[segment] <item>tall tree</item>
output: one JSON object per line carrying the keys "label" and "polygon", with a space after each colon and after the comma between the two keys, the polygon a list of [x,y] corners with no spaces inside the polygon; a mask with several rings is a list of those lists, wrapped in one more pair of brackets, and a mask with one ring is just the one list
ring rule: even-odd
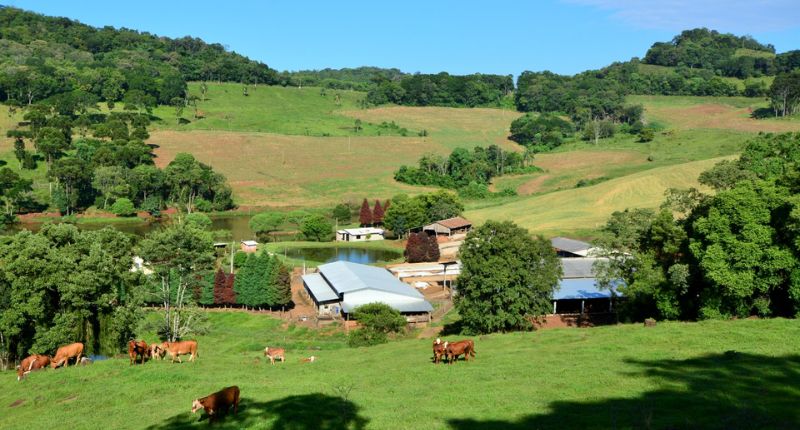
{"label": "tall tree", "polygon": [[193,275],[199,271],[210,268],[214,260],[212,241],[209,233],[181,223],[152,233],[141,242],[139,248],[140,255],[153,270],[158,280],[158,295],[163,307],[164,322],[161,330],[171,342],[192,333],[198,314],[194,312],[190,288],[193,280]]}
{"label": "tall tree", "polygon": [[558,285],[562,272],[561,265],[549,241],[541,237],[531,238],[528,231],[510,222],[487,221],[486,223],[470,232],[460,249],[462,269],[459,279],[459,293],[456,297],[455,303],[467,331],[477,333],[503,332],[513,330],[527,329],[531,327],[531,318],[545,314],[549,308],[552,295]]}
{"label": "tall tree", "polygon": [[381,205],[379,200],[376,200],[373,208],[372,215],[372,224],[379,225],[383,223],[384,214],[384,210]]}
{"label": "tall tree", "polygon": [[362,201],[362,204],[359,215],[359,221],[362,226],[366,226],[371,225],[373,221],[372,219],[373,215],[368,202],[366,198]]}

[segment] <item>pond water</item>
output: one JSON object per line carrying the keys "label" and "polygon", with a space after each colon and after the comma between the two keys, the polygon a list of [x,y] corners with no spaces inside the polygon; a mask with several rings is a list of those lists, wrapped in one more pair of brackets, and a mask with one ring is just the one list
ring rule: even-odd
{"label": "pond water", "polygon": [[386,263],[399,258],[402,254],[398,251],[383,249],[344,247],[332,246],[334,247],[291,247],[278,250],[275,253],[291,258],[326,263],[338,261],[346,261],[363,264]]}

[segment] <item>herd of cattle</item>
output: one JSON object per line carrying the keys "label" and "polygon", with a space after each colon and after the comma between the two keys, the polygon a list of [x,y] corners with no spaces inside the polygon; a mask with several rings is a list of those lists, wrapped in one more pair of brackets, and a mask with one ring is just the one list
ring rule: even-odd
{"label": "herd of cattle", "polygon": [[[148,345],[144,340],[131,340],[128,344],[128,353],[131,365],[138,363],[142,364],[149,359],[163,359],[168,353],[173,363],[177,360],[182,364],[181,355],[190,355],[189,361],[194,361],[198,356],[198,343],[194,340],[155,343]],[[25,358],[17,368],[18,381],[24,379],[29,373],[37,370],[44,369],[48,366],[55,368],[69,365],[69,360],[75,358],[75,365],[92,363],[87,357],[83,357],[84,346],[81,342],[59,347],[53,359],[47,355],[34,354]],[[237,386],[231,386],[205,397],[195,399],[192,404],[191,412],[194,413],[201,409],[205,411],[211,422],[225,414],[233,407],[234,415],[238,409],[240,391]],[[463,355],[465,361],[475,357],[476,352],[473,340],[463,340],[452,342],[442,340],[438,337],[433,343],[433,361],[437,364],[444,360],[451,364]],[[276,359],[285,362],[285,348],[266,347],[263,354],[274,366]],[[300,362],[311,363],[317,359],[313,355],[307,358],[302,358]]]}

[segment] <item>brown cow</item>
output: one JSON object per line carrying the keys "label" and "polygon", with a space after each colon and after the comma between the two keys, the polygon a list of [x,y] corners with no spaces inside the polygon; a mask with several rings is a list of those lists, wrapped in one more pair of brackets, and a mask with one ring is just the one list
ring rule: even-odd
{"label": "brown cow", "polygon": [[51,367],[56,368],[64,364],[67,368],[68,366],[69,359],[76,358],[76,364],[80,363],[80,358],[84,349],[84,345],[79,342],[60,347],[57,351],[55,357],[51,361]]}
{"label": "brown cow", "polygon": [[138,357],[141,357],[141,364],[144,364],[146,358],[149,358],[150,350],[146,342],[141,340],[130,340],[128,344],[128,352],[130,360],[130,365],[134,364],[137,360]]}
{"label": "brown cow", "polygon": [[285,348],[274,348],[266,347],[264,351],[264,356],[269,358],[272,365],[274,365],[276,358],[283,362],[285,361]]}
{"label": "brown cow", "polygon": [[471,340],[461,340],[463,341],[451,342],[445,342],[444,346],[445,350],[445,355],[450,365],[463,353],[465,361],[469,361],[469,357],[475,357],[475,353],[474,342]]}
{"label": "brown cow", "polygon": [[442,358],[445,354],[445,347],[440,338],[436,338],[433,343],[433,347],[434,363],[436,364],[440,363]]}
{"label": "brown cow", "polygon": [[180,364],[181,362],[182,364],[181,355],[191,354],[189,361],[194,361],[198,355],[197,350],[198,343],[194,340],[188,340],[190,341],[167,342],[163,342],[160,347],[165,350],[171,357],[171,362],[174,363],[176,356]]}
{"label": "brown cow", "polygon": [[42,370],[50,364],[51,358],[46,355],[34,354],[25,358],[20,364],[17,368],[18,380],[19,381],[25,378],[30,372],[38,370]]}
{"label": "brown cow", "polygon": [[194,413],[200,409],[204,409],[209,418],[209,422],[213,421],[217,418],[227,413],[232,405],[234,413],[237,414],[240,391],[238,386],[231,386],[205,397],[193,400],[191,412]]}

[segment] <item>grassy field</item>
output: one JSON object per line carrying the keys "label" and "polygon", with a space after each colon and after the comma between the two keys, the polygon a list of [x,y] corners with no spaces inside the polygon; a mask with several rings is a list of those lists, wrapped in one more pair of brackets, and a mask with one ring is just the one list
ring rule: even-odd
{"label": "grassy field", "polygon": [[589,187],[575,188],[534,196],[503,200],[496,202],[490,200],[471,204],[467,209],[465,216],[472,221],[479,224],[487,220],[511,220],[535,233],[550,236],[562,234],[588,234],[602,226],[614,211],[638,207],[657,208],[663,200],[665,190],[672,187],[677,188],[698,187],[697,176],[725,157],[655,168],[605,181]]}
{"label": "grassy field", "polygon": [[[493,335],[476,338],[477,360],[448,366],[431,364],[431,339],[405,340],[367,349],[346,349],[341,335],[282,328],[279,322],[264,315],[211,312],[212,333],[198,338],[200,359],[195,363],[150,362],[142,366],[129,366],[127,358],[102,361],[91,366],[35,373],[19,384],[11,371],[0,374],[0,428],[140,429],[205,428],[207,423],[189,412],[192,400],[230,385],[239,385],[242,397],[239,414],[227,419],[216,428],[331,429],[508,429],[709,428],[713,429],[798,428],[800,417],[796,405],[800,397],[800,324],[794,320],[748,320],[694,323],[660,323],[654,328],[630,325]],[[270,367],[261,356],[262,348],[269,345],[287,346],[287,362]],[[314,364],[301,364],[299,359],[314,354],[318,359]]]}

